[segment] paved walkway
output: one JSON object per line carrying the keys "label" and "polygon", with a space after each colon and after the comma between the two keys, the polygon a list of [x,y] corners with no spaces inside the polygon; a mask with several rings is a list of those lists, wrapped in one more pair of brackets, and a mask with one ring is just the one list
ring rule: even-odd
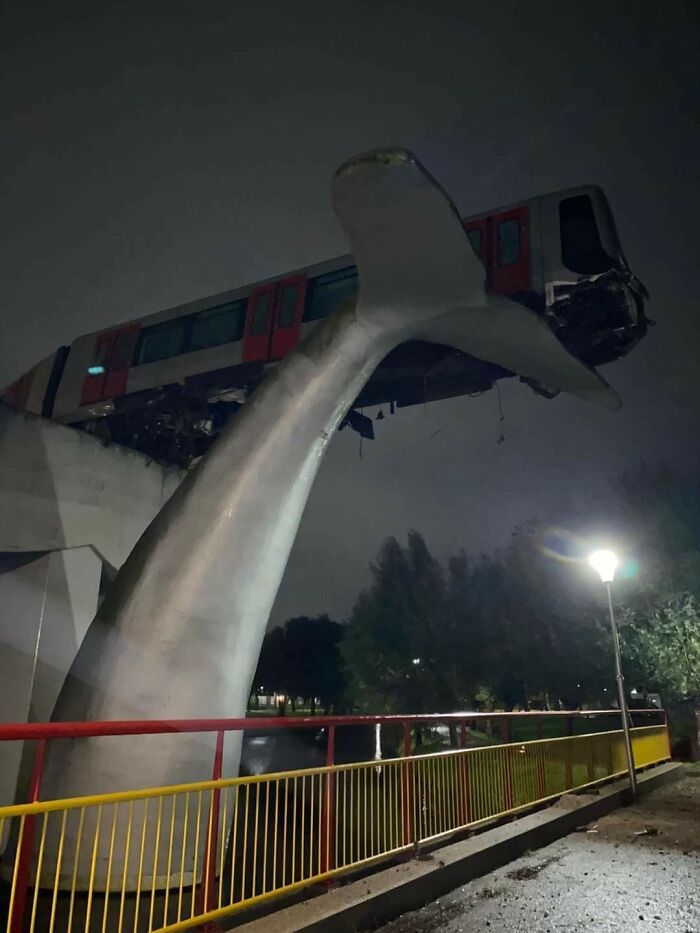
{"label": "paved walkway", "polygon": [[622,809],[575,833],[468,884],[420,910],[404,916],[382,928],[383,933],[553,933],[650,933],[700,933],[700,766],[691,767],[683,779],[652,792],[637,805]]}

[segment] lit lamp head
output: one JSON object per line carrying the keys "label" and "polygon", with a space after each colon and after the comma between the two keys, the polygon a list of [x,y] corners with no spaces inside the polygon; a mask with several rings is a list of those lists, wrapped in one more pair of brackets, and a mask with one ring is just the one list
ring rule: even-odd
{"label": "lit lamp head", "polygon": [[612,583],[614,579],[619,562],[616,554],[609,550],[597,550],[590,555],[588,559],[589,565],[599,574],[600,578],[603,583]]}

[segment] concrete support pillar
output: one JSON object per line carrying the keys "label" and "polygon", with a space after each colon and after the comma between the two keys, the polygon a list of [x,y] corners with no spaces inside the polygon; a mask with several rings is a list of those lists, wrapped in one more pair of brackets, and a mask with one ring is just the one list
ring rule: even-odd
{"label": "concrete support pillar", "polygon": [[[102,562],[89,546],[68,550],[50,552],[24,561],[17,555],[0,575],[0,720],[7,722],[38,721],[49,720],[64,680],[97,609],[102,568]],[[0,747],[0,803],[13,802],[22,750],[21,743],[3,743]]]}

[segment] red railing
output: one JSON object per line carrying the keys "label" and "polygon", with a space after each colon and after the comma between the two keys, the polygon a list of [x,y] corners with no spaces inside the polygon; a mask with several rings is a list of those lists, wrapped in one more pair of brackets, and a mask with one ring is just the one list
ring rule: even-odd
{"label": "red railing", "polygon": [[[335,765],[336,729],[348,726],[394,725],[402,729],[403,758],[412,756],[413,729],[418,726],[441,725],[454,726],[461,748],[468,747],[468,728],[483,724],[490,730],[494,721],[500,725],[498,738],[505,744],[513,741],[513,725],[527,719],[535,721],[537,738],[542,738],[544,720],[563,720],[563,735],[575,734],[575,720],[620,716],[619,710],[578,710],[574,711],[534,711],[501,713],[461,712],[444,714],[315,716],[299,717],[285,716],[223,719],[135,720],[131,721],[29,723],[0,724],[0,741],[36,741],[36,747],[28,797],[30,803],[39,799],[47,742],[65,739],[135,735],[216,733],[216,742],[211,776],[213,780],[221,779],[225,734],[229,732],[269,732],[310,729],[327,731],[326,765]],[[10,933],[21,933],[29,884],[34,836],[34,817],[28,817],[18,853],[17,880]],[[218,790],[213,798],[205,862],[202,914],[212,907],[216,889],[215,864],[218,841]],[[334,824],[330,816],[334,809],[334,775],[330,771],[326,776],[321,824],[324,828],[321,840],[322,864],[326,873],[332,870],[335,849]],[[667,719],[664,709],[632,710],[632,718],[653,718],[666,727]],[[410,823],[413,807],[405,806],[403,831],[404,845],[413,840],[413,829]],[[408,800],[410,787],[406,770],[404,792]]]}
{"label": "red railing", "polygon": [[[0,741],[52,740],[57,739],[133,735],[240,731],[245,732],[276,731],[282,729],[322,729],[345,726],[392,724],[413,726],[427,724],[454,724],[499,721],[509,729],[513,722],[529,719],[541,722],[548,719],[570,720],[620,716],[619,709],[603,710],[526,711],[508,712],[478,712],[468,711],[447,713],[321,716],[256,716],[245,718],[236,718],[153,720],[121,720],[97,722],[0,723]],[[656,708],[630,710],[631,717],[652,716],[665,723],[666,711]],[[508,738],[508,732],[502,731],[503,737]]]}

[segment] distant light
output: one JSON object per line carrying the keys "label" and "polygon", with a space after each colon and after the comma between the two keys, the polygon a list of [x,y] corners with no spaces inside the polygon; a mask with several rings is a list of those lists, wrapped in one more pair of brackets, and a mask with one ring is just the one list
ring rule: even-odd
{"label": "distant light", "polygon": [[609,550],[599,550],[594,552],[589,556],[588,561],[589,565],[598,573],[602,582],[607,583],[613,582],[615,576],[615,572],[619,564],[618,558],[615,553]]}
{"label": "distant light", "polygon": [[639,573],[639,562],[633,558],[626,558],[621,564],[618,570],[617,576],[624,579],[633,579],[637,577]]}
{"label": "distant light", "polygon": [[95,376],[100,375],[105,373],[105,368],[101,365],[93,365],[87,368],[88,374]]}
{"label": "distant light", "polygon": [[413,664],[416,665],[420,664],[421,660],[420,658],[413,658],[412,661]]}

